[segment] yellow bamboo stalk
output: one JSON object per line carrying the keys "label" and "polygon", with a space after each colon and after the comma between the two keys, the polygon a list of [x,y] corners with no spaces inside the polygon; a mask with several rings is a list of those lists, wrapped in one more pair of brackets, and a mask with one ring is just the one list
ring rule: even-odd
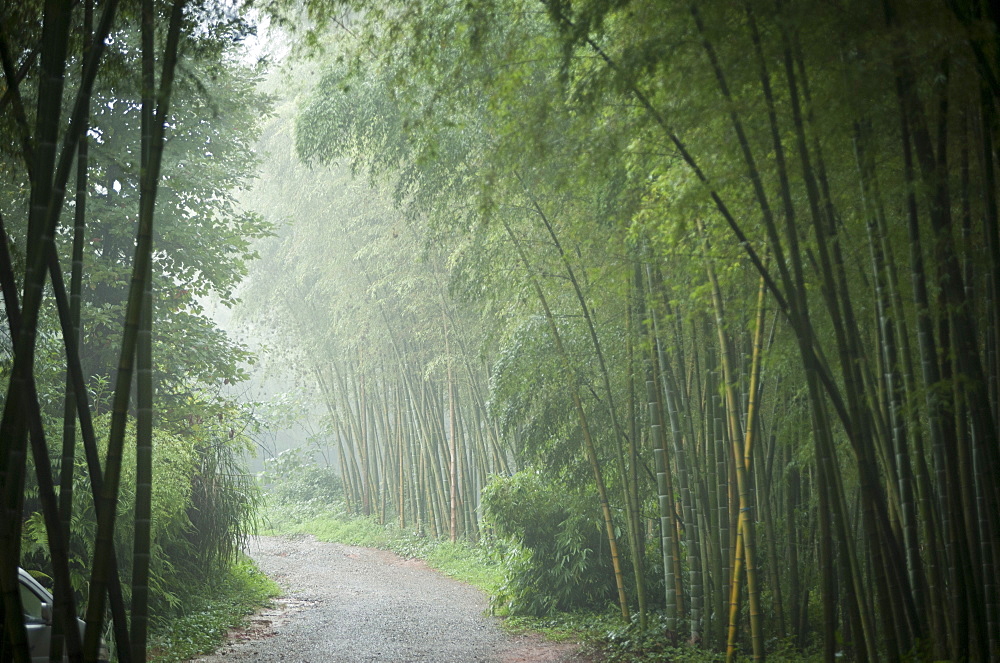
{"label": "yellow bamboo stalk", "polygon": [[[747,581],[747,593],[750,606],[750,626],[754,661],[764,661],[765,655],[763,646],[762,619],[755,561],[755,535],[748,475],[750,454],[753,442],[753,417],[756,410],[756,399],[751,391],[749,403],[746,434],[741,436],[738,416],[739,402],[735,389],[730,342],[724,326],[723,305],[721,290],[712,263],[707,254],[708,243],[706,238],[706,271],[710,282],[720,348],[720,360],[722,365],[727,416],[733,448],[739,503],[739,511],[733,573],[730,594],[730,623],[727,635],[727,661],[732,661],[735,657],[740,577],[745,573]],[[758,328],[755,333],[754,352],[752,371],[759,371],[759,366],[762,343],[756,336],[763,334],[763,324],[762,313],[764,294],[762,289],[758,297]],[[755,389],[757,378],[751,375],[751,388]],[[703,228],[699,221],[698,228],[703,235]]]}
{"label": "yellow bamboo stalk", "polygon": [[[616,537],[605,484],[591,436],[587,419],[579,394],[579,388],[574,382],[572,391],[574,404],[581,425],[586,453],[595,477],[602,509],[613,567],[622,619],[627,622],[631,617],[624,588],[624,583]],[[508,224],[504,222],[505,230],[513,243],[526,270],[541,304],[551,331],[557,352],[568,363],[568,356],[565,350],[553,315],[539,283],[530,269],[530,263],[519,241]]]}

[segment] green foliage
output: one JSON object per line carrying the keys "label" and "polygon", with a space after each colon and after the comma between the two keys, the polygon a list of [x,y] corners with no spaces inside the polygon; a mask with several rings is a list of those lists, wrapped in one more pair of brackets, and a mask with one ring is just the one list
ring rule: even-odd
{"label": "green foliage", "polygon": [[[195,455],[188,441],[161,430],[155,430],[153,440],[154,457],[157,479],[152,488],[152,529],[151,533],[152,577],[151,584],[159,589],[154,599],[166,604],[174,603],[183,584],[173,579],[176,561],[164,552],[176,542],[185,540],[190,529],[188,514],[191,504],[191,485],[197,467]],[[71,576],[79,597],[85,594],[90,567],[90,549],[96,533],[96,517],[90,484],[86,471],[86,463],[81,443],[77,452],[74,492],[74,514],[72,522],[70,544]],[[48,542],[37,502],[28,499],[26,506],[30,513],[24,533],[24,564],[37,568],[48,568]],[[131,578],[131,545],[134,528],[134,513],[129,509],[119,509],[115,532],[115,544],[118,551],[119,569],[123,578]],[[124,504],[134,504],[135,484],[135,444],[124,447],[120,495]],[[94,420],[102,455],[106,444],[110,417],[106,415]],[[134,424],[130,424],[127,434],[135,439]]]}
{"label": "green foliage", "polygon": [[[242,20],[233,18],[227,26],[214,25],[209,17],[200,30],[184,37],[184,55],[173,93],[156,211],[153,272],[156,319],[153,332],[155,375],[160,403],[177,404],[201,383],[218,384],[245,379],[245,367],[254,359],[245,346],[228,337],[206,313],[205,302],[215,300],[231,307],[235,302],[234,291],[256,255],[252,243],[271,232],[271,225],[257,214],[240,209],[235,196],[251,184],[260,161],[253,148],[272,101],[256,89],[262,70],[243,61],[233,40],[242,34]],[[83,367],[95,398],[104,395],[95,384],[111,375],[117,363],[125,299],[133,258],[139,195],[139,59],[137,17],[131,15],[110,38],[104,67],[96,82],[91,109],[81,311]],[[11,126],[0,143],[0,205],[15,261],[23,269],[27,176],[13,140],[20,133]],[[45,307],[39,342],[47,356],[38,362],[39,392],[61,390],[62,339],[56,331],[53,308]],[[68,282],[74,205],[68,204],[56,239]],[[78,43],[72,44],[64,103],[71,103],[79,77]],[[6,363],[9,354],[6,327],[0,333],[0,363]],[[20,88],[30,104],[36,87],[29,79]],[[55,398],[44,406],[54,413],[62,410]],[[6,33],[22,38],[21,30],[12,28]],[[103,410],[108,402],[97,399],[94,406]],[[3,114],[5,124],[12,119],[10,112]]]}
{"label": "green foliage", "polygon": [[213,651],[224,639],[229,629],[242,625],[244,617],[280,594],[278,586],[257,569],[249,559],[242,558],[216,576],[198,586],[188,597],[177,613],[155,621],[151,640],[152,650],[150,657],[151,663],[172,663],[189,660],[196,655]]}
{"label": "green foliage", "polygon": [[[604,628],[591,631],[592,641],[601,651],[607,663],[721,663],[728,660],[724,652],[675,644],[667,637],[665,622],[661,613],[653,616],[644,630],[636,622],[626,625],[613,625],[605,621]],[[787,643],[769,643],[772,647],[767,654],[767,660],[777,663],[804,663],[823,660],[819,655],[806,653],[796,649]],[[753,659],[747,655],[736,655],[733,659],[739,663],[747,663]]]}
{"label": "green foliage", "polygon": [[196,429],[195,450],[199,469],[191,478],[191,506],[188,512],[191,525],[184,550],[178,552],[179,558],[193,570],[201,569],[203,573],[224,568],[235,560],[245,545],[247,537],[257,529],[261,499],[260,489],[253,477],[246,471],[244,458],[247,448],[241,436],[234,439],[216,429],[201,426]]}
{"label": "green foliage", "polygon": [[335,468],[314,461],[311,452],[303,448],[291,448],[265,461],[265,470],[259,474],[259,480],[267,490],[268,504],[273,514],[281,514],[281,520],[301,521],[332,510],[343,504],[344,494],[341,480]]}
{"label": "green foliage", "polygon": [[636,621],[627,624],[603,622],[603,627],[594,631],[596,638],[609,663],[624,663],[634,661],[653,662],[720,663],[726,660],[724,653],[679,646],[668,637],[668,631],[662,615],[654,615],[643,630]]}
{"label": "green foliage", "polygon": [[[150,598],[151,612],[166,617],[185,607],[200,586],[227,572],[234,563],[247,533],[253,529],[259,489],[242,468],[240,443],[228,440],[211,443],[205,427],[183,433],[153,429],[153,464]],[[82,446],[80,442],[75,458],[74,508],[69,549],[71,578],[79,598],[85,596],[90,574],[92,544],[96,533],[96,515]],[[29,485],[26,507],[29,513],[23,533],[23,566],[46,570],[49,566],[48,542],[34,487]],[[115,543],[125,598],[129,601],[134,523],[134,510],[122,507],[118,512],[115,530]],[[124,446],[120,493],[122,504],[133,505],[135,492],[135,444]],[[103,415],[94,420],[102,456],[106,445],[111,416]],[[130,422],[125,436],[135,439],[134,423]]]}
{"label": "green foliage", "polygon": [[494,478],[484,490],[483,503],[486,522],[494,527],[498,536],[511,538],[518,544],[511,549],[505,560],[505,582],[493,599],[494,608],[501,614],[545,615],[582,608],[603,607],[612,596],[610,560],[602,554],[603,542],[596,500],[578,496],[545,480],[537,471],[524,470],[510,477]]}

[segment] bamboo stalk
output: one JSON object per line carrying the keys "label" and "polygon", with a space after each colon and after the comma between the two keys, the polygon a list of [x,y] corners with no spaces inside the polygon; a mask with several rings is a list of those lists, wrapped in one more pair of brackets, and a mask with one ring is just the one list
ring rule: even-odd
{"label": "bamboo stalk", "polygon": [[[584,442],[584,450],[593,472],[600,500],[612,562],[622,619],[627,622],[630,616],[629,608],[625,593],[616,535],[604,480],[577,385],[573,383],[572,394],[574,406],[580,424]],[[504,227],[516,249],[523,265],[528,274],[544,312],[559,356],[568,364],[568,360],[557,325],[540,285],[530,270],[530,264],[521,246],[509,225],[505,222]]]}

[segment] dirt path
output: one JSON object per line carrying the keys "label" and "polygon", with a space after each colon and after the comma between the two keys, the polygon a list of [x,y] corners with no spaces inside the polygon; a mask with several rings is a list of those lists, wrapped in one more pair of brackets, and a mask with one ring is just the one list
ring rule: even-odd
{"label": "dirt path", "polygon": [[263,611],[252,619],[249,627],[231,634],[230,641],[214,655],[195,659],[199,663],[245,662],[350,663],[372,662],[401,663],[595,663],[579,653],[577,644],[551,643],[538,636],[514,637],[501,632],[496,619],[484,615],[487,601],[480,591],[433,571],[420,561],[405,560],[388,552],[316,541],[313,537],[281,538],[260,536],[252,541],[249,552],[263,570],[283,588],[284,594],[273,609]]}

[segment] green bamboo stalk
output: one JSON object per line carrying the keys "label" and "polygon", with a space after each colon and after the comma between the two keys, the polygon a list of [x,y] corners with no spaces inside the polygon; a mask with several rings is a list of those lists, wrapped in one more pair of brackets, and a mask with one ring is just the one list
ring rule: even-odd
{"label": "green bamboo stalk", "polygon": [[675,592],[675,572],[673,562],[672,545],[673,528],[672,524],[673,514],[672,498],[668,486],[668,469],[661,422],[659,416],[658,392],[655,381],[651,379],[646,383],[650,424],[651,440],[653,448],[657,485],[657,493],[661,538],[661,552],[664,569],[665,611],[665,624],[668,640],[676,641],[677,625],[677,610]]}
{"label": "green bamboo stalk", "polygon": [[[584,441],[584,449],[594,475],[602,508],[618,594],[619,606],[623,620],[627,622],[631,616],[624,588],[616,534],[605,485],[587,419],[579,393],[579,388],[574,381],[572,392],[574,407],[580,423]],[[558,353],[565,363],[569,363],[557,325],[540,285],[531,271],[529,262],[523,248],[508,223],[504,222],[504,227],[516,250],[523,266],[528,274],[544,312]]]}
{"label": "green bamboo stalk", "polygon": [[[537,215],[557,250],[564,268],[572,286],[585,321],[598,363],[608,410],[615,434],[616,458],[619,474],[622,478],[622,486],[626,515],[627,531],[634,561],[640,549],[637,513],[638,509],[638,495],[628,489],[624,444],[627,438],[619,420],[613,391],[610,382],[610,373],[597,332],[591,309],[581,287],[575,271],[555,231],[551,221],[520,176],[516,175]],[[637,592],[644,592],[639,606],[645,607],[644,586],[640,565],[636,564],[633,569]],[[640,612],[640,622],[645,624],[645,612]],[[697,547],[693,547],[695,558],[697,560]],[[692,624],[697,624],[697,620],[692,620]]]}
{"label": "green bamboo stalk", "polygon": [[[149,261],[143,280],[144,287],[136,349],[137,376],[136,431],[136,484],[132,587],[132,605],[130,638],[133,660],[145,662],[148,630],[149,575],[151,535],[151,509],[153,474],[152,430],[153,426],[152,337],[152,262]],[[141,173],[144,178],[150,165],[152,132],[155,97],[154,12],[152,0],[143,0],[141,7],[142,109]],[[140,197],[140,217],[146,216],[145,208],[152,202],[145,196]]]}
{"label": "green bamboo stalk", "polygon": [[[354,453],[353,446],[349,446],[345,449],[344,440],[349,437],[349,431],[345,429],[340,412],[338,408],[337,397],[323,371],[318,365],[314,364],[313,371],[320,389],[332,426],[337,445],[340,473],[345,493],[345,503],[348,513],[353,513],[358,493],[356,474],[356,460]],[[340,379],[334,362],[333,369],[336,379]]]}
{"label": "green bamboo stalk", "polygon": [[689,611],[688,617],[691,642],[700,642],[702,637],[701,631],[703,596],[703,585],[700,561],[700,550],[697,523],[697,512],[691,487],[692,478],[682,433],[677,403],[679,389],[675,386],[676,382],[671,374],[671,365],[657,334],[657,356],[660,372],[660,387],[663,392],[673,445],[673,455],[677,471],[677,479],[683,518],[685,545],[688,559]]}
{"label": "green bamboo stalk", "polygon": [[450,493],[447,480],[448,472],[447,439],[445,428],[445,410],[443,400],[439,400],[438,395],[441,391],[436,383],[425,382],[422,389],[425,399],[424,418],[428,425],[429,434],[426,439],[426,449],[433,482],[433,494],[438,525],[442,533],[448,529],[447,525],[450,521]]}
{"label": "green bamboo stalk", "polygon": [[[65,186],[76,152],[76,146],[84,131],[91,90],[106,43],[105,39],[110,30],[117,8],[117,0],[112,0],[105,7],[93,39],[93,47],[84,61],[83,77],[63,141],[63,148],[52,186],[52,201],[47,212],[46,231],[50,238],[53,234],[65,194]],[[68,370],[73,383],[91,480],[91,486],[96,496],[102,484],[102,478],[79,357],[71,322],[72,317],[61,278],[61,268],[52,241],[43,243],[45,250],[34,254],[34,260],[48,262],[66,349]],[[124,611],[116,572],[110,587],[112,611],[115,619],[116,638],[120,644],[125,643],[122,661],[127,661],[127,632],[124,628]],[[59,531],[49,533],[53,549],[53,560],[57,586],[69,586],[68,567],[60,557],[62,550],[58,544]],[[9,319],[13,322],[21,317],[17,311],[16,292],[7,281],[7,275],[13,278],[7,259],[7,269],[4,273],[4,290]],[[66,614],[56,616],[72,623],[76,620],[75,609],[66,608]],[[68,635],[70,651],[76,649],[77,635],[73,628]],[[34,312],[28,317],[37,319],[37,298],[28,308]],[[8,456],[0,448],[0,463]],[[39,267],[33,267],[29,273],[39,274]],[[25,294],[38,293],[38,289],[28,289]],[[28,62],[34,57],[35,50]],[[10,522],[21,522],[17,519]]]}
{"label": "green bamboo stalk", "polygon": [[[626,300],[626,346],[628,386],[628,419],[630,426],[628,438],[628,476],[621,479],[628,482],[627,493],[634,501],[632,512],[632,555],[633,573],[637,583],[636,594],[639,609],[640,627],[645,629],[647,625],[647,607],[645,586],[644,559],[645,550],[639,502],[639,487],[638,472],[639,460],[637,447],[640,437],[636,404],[635,373],[635,343],[634,318],[641,317],[642,287],[642,273],[639,264],[634,264],[631,270],[632,274],[628,281],[628,294]],[[634,295],[633,290],[639,290],[638,296]]]}
{"label": "green bamboo stalk", "polygon": [[396,477],[396,496],[399,521],[399,529],[406,529],[406,490],[407,442],[406,431],[403,426],[403,405],[398,384],[392,391],[395,403],[396,435],[396,452],[398,460],[396,466],[398,473]]}
{"label": "green bamboo stalk", "polygon": [[458,528],[459,494],[458,490],[459,470],[456,416],[456,407],[455,403],[456,393],[452,372],[450,342],[447,316],[442,312],[445,348],[447,381],[448,421],[448,455],[450,500],[449,535],[451,542],[456,542],[458,537]]}
{"label": "green bamboo stalk", "polygon": [[84,642],[84,659],[96,663],[113,551],[113,534],[121,467],[121,453],[124,440],[139,324],[146,279],[151,272],[153,212],[162,156],[166,118],[172,89],[185,0],[176,0],[172,9],[165,48],[156,116],[151,137],[149,166],[142,181],[142,193],[149,203],[142,208],[131,284],[126,309],[126,320],[119,361],[104,479],[98,512],[98,523],[92,571],[90,598],[87,610],[87,627]]}
{"label": "green bamboo stalk", "polygon": [[787,468],[787,493],[785,501],[785,528],[787,535],[787,541],[789,613],[790,627],[796,643],[800,647],[804,646],[805,630],[802,617],[803,613],[802,607],[804,603],[800,599],[801,591],[799,569],[799,542],[796,510],[799,500],[800,482],[798,468],[791,463],[791,448],[786,446],[784,464]]}
{"label": "green bamboo stalk", "polygon": [[365,486],[364,461],[363,455],[359,459],[360,449],[360,443],[363,433],[359,415],[352,403],[358,403],[356,396],[352,401],[351,395],[358,391],[351,376],[343,373],[350,373],[350,362],[347,371],[340,371],[337,362],[331,362],[330,366],[336,381],[336,393],[339,397],[340,404],[336,411],[346,414],[346,426],[344,431],[348,442],[347,450],[350,461],[349,467],[352,474],[352,484],[354,499],[354,506],[363,510]]}
{"label": "green bamboo stalk", "polygon": [[[51,0],[45,3],[42,38],[42,67],[38,95],[34,151],[25,155],[29,168],[31,188],[27,245],[27,260],[20,320],[14,339],[14,363],[0,426],[0,470],[5,525],[0,528],[0,589],[3,593],[2,609],[7,640],[17,661],[28,661],[28,646],[22,615],[16,568],[20,557],[21,512],[29,430],[45,520],[56,571],[61,585],[68,586],[68,567],[44,437],[33,376],[38,315],[45,276],[45,251],[54,233],[48,229],[50,221],[49,205],[58,194],[60,182],[56,166],[56,144],[60,127],[63,74],[66,64],[70,8],[68,3]],[[60,617],[69,623],[72,598],[62,606],[65,612]],[[6,81],[10,86],[9,66],[5,64]],[[71,650],[76,641],[71,635]],[[21,135],[26,138],[24,122]],[[7,299],[8,306],[17,304]]]}
{"label": "green bamboo stalk", "polygon": [[[33,180],[33,141],[31,135],[31,130],[20,91],[20,81],[22,77],[16,69],[13,56],[3,30],[0,30],[0,63],[4,74],[6,89],[3,97],[4,101],[10,101],[21,145],[21,155],[24,161],[26,171],[29,177],[29,181]],[[89,40],[85,37],[85,42]]]}
{"label": "green bamboo stalk", "polygon": [[[876,194],[873,188],[875,181],[873,165],[865,150],[860,127],[855,125],[855,150],[862,182],[862,201],[868,210],[869,219],[867,225],[870,255],[872,260],[880,345],[884,354],[884,374],[896,471],[896,479],[900,505],[904,546],[911,590],[916,604],[925,605],[924,595],[926,582],[918,544],[917,518],[913,486],[913,473],[907,441],[908,434],[905,418],[902,413],[905,394],[901,383],[895,327],[891,318],[891,305],[888,292],[886,259],[882,237],[878,236],[879,230],[877,203],[872,204]],[[926,633],[926,625],[920,629]]]}
{"label": "green bamboo stalk", "polygon": [[[751,503],[747,458],[751,456],[747,449],[752,448],[754,430],[753,421],[755,406],[749,408],[746,433],[741,436],[738,415],[740,409],[736,393],[731,344],[726,332],[721,291],[710,259],[706,257],[706,270],[711,287],[713,305],[716,317],[715,325],[718,333],[724,392],[726,400],[730,437],[732,442],[739,500],[739,513],[733,575],[730,590],[730,615],[727,642],[727,662],[735,658],[738,601],[741,576],[745,568],[750,615],[751,637],[754,661],[764,661],[762,613],[757,580],[755,527]],[[751,378],[751,383],[755,388],[756,378]],[[764,302],[761,298],[758,307],[762,308]]]}
{"label": "green bamboo stalk", "polygon": [[[80,321],[81,301],[89,155],[87,135],[85,131],[79,141],[78,149],[70,294],[70,313],[73,332],[69,343],[78,345],[80,341]],[[76,398],[72,378],[67,370],[66,389],[64,402],[62,451],[60,460],[59,505],[63,540],[68,544],[71,538],[76,452]],[[65,623],[63,619],[56,619],[52,626],[50,642],[50,661],[56,662],[62,660]],[[84,5],[82,61],[86,61],[91,48],[91,35],[93,31],[93,0],[87,0]],[[53,590],[54,611],[56,615],[68,613],[64,605],[66,593],[73,591],[71,587],[62,587],[55,583]],[[10,81],[12,74],[4,62],[5,77]],[[89,124],[89,112],[83,117],[83,122]]]}
{"label": "green bamboo stalk", "polygon": [[[881,243],[881,252],[885,259],[885,274],[889,300],[893,313],[892,318],[895,328],[895,337],[899,339],[900,364],[903,392],[906,396],[908,423],[914,443],[917,489],[919,510],[924,539],[930,541],[941,541],[944,537],[941,531],[932,497],[935,493],[932,486],[924,448],[924,427],[921,417],[916,415],[914,406],[918,391],[914,375],[913,354],[910,339],[910,332],[900,291],[893,249],[890,243],[886,215],[878,180],[874,175],[871,179],[876,224]],[[944,576],[942,568],[946,564],[941,558],[939,547],[935,545],[928,548],[928,586],[932,647],[940,659],[946,656],[949,638],[944,601]],[[916,203],[912,191],[907,196],[907,217],[916,218]],[[936,423],[931,421],[932,430]]]}
{"label": "green bamboo stalk", "polygon": [[27,243],[27,260],[21,309],[22,322],[14,339],[14,364],[6,396],[0,431],[0,474],[4,479],[4,516],[7,526],[0,528],[0,586],[3,592],[5,628],[15,656],[20,660],[27,657],[27,642],[22,620],[16,568],[20,555],[21,509],[28,440],[26,413],[30,406],[22,400],[27,397],[34,359],[38,309],[41,302],[44,279],[43,244],[53,234],[45,232],[53,189],[53,178],[56,168],[56,151],[63,91],[63,73],[66,64],[70,9],[68,3],[50,0],[44,6],[42,42],[42,64],[35,129],[35,148],[30,157],[31,186]]}
{"label": "green bamboo stalk", "polygon": [[[912,603],[912,592],[895,572],[904,563],[897,540],[885,522],[886,508],[876,473],[877,464],[873,445],[881,443],[881,456],[891,458],[883,435],[876,435],[870,410],[862,401],[866,386],[875,382],[863,372],[869,363],[860,343],[858,328],[847,286],[845,272],[831,203],[827,195],[826,208],[829,214],[824,214],[819,183],[824,171],[821,151],[812,156],[807,140],[798,78],[794,68],[791,41],[787,29],[781,31],[783,52],[796,147],[800,160],[815,237],[825,298],[831,318],[842,322],[833,326],[845,386],[844,391],[850,413],[849,440],[854,451],[861,488],[863,523],[869,540],[878,543],[871,548],[874,564],[886,571],[872,574],[881,604],[884,623],[883,633],[889,657],[896,658],[898,649],[909,650],[919,632]],[[871,605],[861,606],[863,612],[871,612]],[[860,598],[865,594],[859,590],[856,595]]]}

